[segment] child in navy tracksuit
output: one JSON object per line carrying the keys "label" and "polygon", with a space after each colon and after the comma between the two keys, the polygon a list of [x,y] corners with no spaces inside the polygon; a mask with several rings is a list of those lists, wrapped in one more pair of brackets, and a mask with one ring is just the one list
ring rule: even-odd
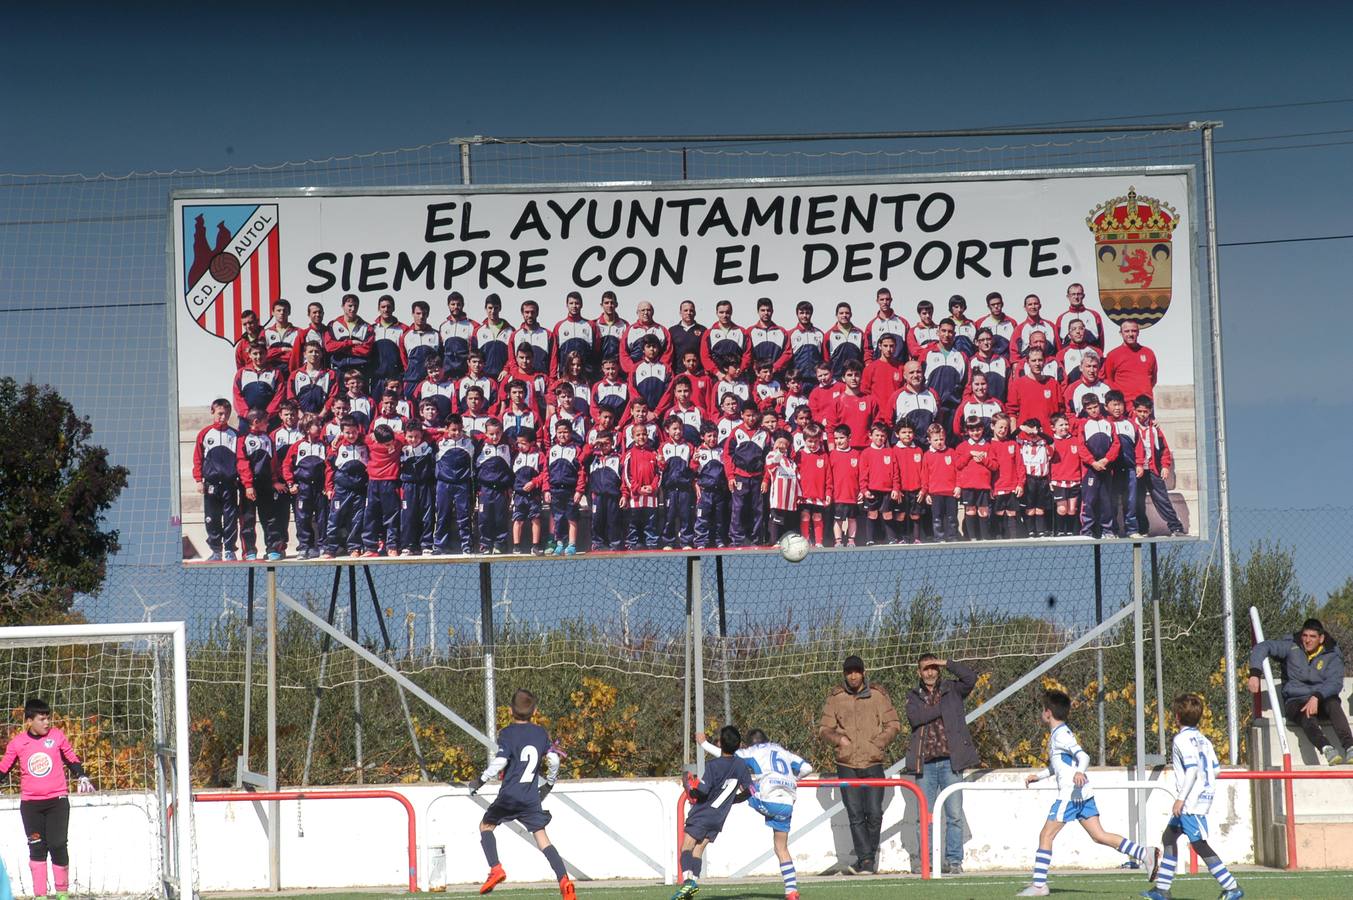
{"label": "child in navy tracksuit", "polygon": [[675,416],[669,416],[664,424],[667,440],[661,445],[659,452],[665,521],[663,529],[663,542],[666,547],[690,549],[694,546],[693,515],[695,500],[695,448],[685,440],[685,426],[683,420]]}
{"label": "child in navy tracksuit", "polygon": [[597,432],[584,455],[583,463],[586,470],[586,483],[590,494],[592,509],[591,550],[622,550],[623,546],[620,501],[622,492],[621,477],[621,458],[614,446],[614,435],[608,431]]}
{"label": "child in navy tracksuit", "polygon": [[480,552],[484,554],[500,554],[508,552],[510,520],[509,503],[514,477],[510,448],[503,441],[503,427],[499,419],[493,418],[486,423],[484,440],[479,449],[474,466],[478,479],[478,507],[480,542]]}
{"label": "child in navy tracksuit", "polygon": [[538,448],[534,429],[520,431],[516,437],[517,450],[512,459],[513,482],[512,521],[512,536],[514,549],[522,553],[543,554],[541,516],[543,489],[547,481],[544,456]]}
{"label": "child in navy tracksuit", "polygon": [[285,520],[281,513],[285,507],[280,495],[282,488],[279,478],[272,439],[268,432],[268,414],[260,410],[251,410],[246,417],[250,431],[238,442],[238,469],[243,495],[240,509],[241,549],[245,560],[256,560],[255,543],[256,521],[261,521],[263,538],[262,549],[269,560],[280,560],[287,543]]}
{"label": "child in navy tracksuit", "polygon": [[1117,390],[1110,390],[1105,393],[1104,404],[1108,420],[1113,424],[1119,443],[1119,455],[1110,468],[1110,507],[1116,536],[1123,537],[1139,533],[1137,514],[1137,496],[1138,488],[1135,462],[1137,430],[1127,411],[1123,393]]}
{"label": "child in navy tracksuit", "polygon": [[438,433],[436,451],[436,512],[435,549],[438,554],[470,553],[473,546],[471,528],[474,486],[473,480],[476,452],[473,440],[464,434],[462,417],[453,413],[448,417],[445,427]]}
{"label": "child in navy tracksuit", "polygon": [[1120,453],[1116,430],[1113,424],[1101,416],[1100,400],[1094,393],[1084,395],[1082,402],[1085,417],[1078,424],[1081,440],[1078,446],[1078,454],[1085,467],[1082,480],[1081,535],[1099,538],[1113,531],[1112,506],[1108,487],[1109,469]]}
{"label": "child in navy tracksuit", "polygon": [[435,468],[437,460],[435,448],[427,439],[427,435],[421,423],[412,420],[405,427],[406,442],[400,453],[400,493],[401,513],[400,526],[400,556],[431,555],[434,549],[435,517]]}
{"label": "child in navy tracksuit", "polygon": [[239,488],[238,455],[239,435],[228,423],[232,407],[226,399],[216,399],[211,406],[213,424],[202,429],[195,440],[193,468],[193,477],[203,498],[205,523],[208,547],[212,551],[209,560],[234,560],[237,545]]}
{"label": "child in navy tracksuit", "polygon": [[360,424],[351,415],[345,415],[339,422],[342,432],[330,447],[326,477],[326,494],[331,501],[322,558],[332,559],[338,553],[340,542],[352,556],[360,556],[368,481],[369,450],[362,437]]}
{"label": "child in navy tracksuit", "polygon": [[365,556],[378,556],[382,545],[387,556],[398,556],[401,506],[399,494],[400,472],[399,462],[405,439],[386,424],[377,424],[366,440],[369,455],[367,500],[364,512],[364,533]]}
{"label": "child in navy tracksuit", "polygon": [[729,483],[723,452],[718,443],[718,425],[706,421],[700,428],[701,446],[696,450],[693,465],[695,469],[696,508],[693,532],[697,546],[703,549],[728,546],[729,508]]}
{"label": "child in navy tracksuit", "polygon": [[585,472],[581,460],[583,449],[577,440],[571,421],[559,420],[554,425],[554,442],[550,447],[545,460],[545,486],[549,493],[555,555],[575,555],[577,550],[578,506],[585,488]]}
{"label": "child in navy tracksuit", "polygon": [[328,506],[325,490],[328,447],[323,438],[324,422],[318,414],[310,414],[302,419],[303,439],[290,445],[282,466],[283,478],[293,503],[297,537],[297,559],[317,559],[326,529]]}
{"label": "child in navy tracksuit", "polygon": [[758,542],[764,523],[764,505],[761,487],[765,468],[764,456],[770,445],[769,433],[758,427],[759,411],[754,401],[747,400],[741,408],[742,423],[733,429],[725,444],[725,463],[731,496],[730,539],[733,546],[751,546]]}

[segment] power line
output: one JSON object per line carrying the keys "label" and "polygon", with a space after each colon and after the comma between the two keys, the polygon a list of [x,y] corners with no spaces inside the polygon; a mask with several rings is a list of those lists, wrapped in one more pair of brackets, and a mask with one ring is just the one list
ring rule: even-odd
{"label": "power line", "polygon": [[1329,235],[1289,238],[1243,241],[1218,242],[1218,246],[1224,247],[1233,246],[1247,246],[1298,243],[1353,239],[1353,234],[1340,234],[1336,235]]}
{"label": "power line", "polygon": [[1118,121],[1162,118],[1174,116],[1216,113],[1256,111],[1353,103],[1353,97],[1267,104],[1263,104],[1176,111],[1146,114],[1087,119],[1064,120],[1053,122],[1029,123],[1019,126],[1009,127],[1039,127],[1060,125],[1110,123]]}

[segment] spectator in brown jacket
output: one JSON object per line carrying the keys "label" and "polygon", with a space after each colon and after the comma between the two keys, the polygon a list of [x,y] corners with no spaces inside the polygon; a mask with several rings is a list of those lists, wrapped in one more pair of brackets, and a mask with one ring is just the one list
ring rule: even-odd
{"label": "spectator in brown jacket", "polygon": [[[843,662],[844,683],[831,691],[824,707],[818,729],[818,737],[833,744],[838,778],[883,778],[886,749],[900,731],[899,716],[887,692],[880,684],[867,682],[863,660],[859,656],[850,655]],[[842,799],[847,811],[856,862],[846,868],[849,874],[869,874],[877,871],[877,856],[881,836],[883,787],[842,787]]]}

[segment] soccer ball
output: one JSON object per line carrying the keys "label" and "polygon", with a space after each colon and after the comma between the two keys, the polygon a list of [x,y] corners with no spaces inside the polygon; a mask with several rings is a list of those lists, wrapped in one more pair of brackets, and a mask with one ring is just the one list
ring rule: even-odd
{"label": "soccer ball", "polygon": [[784,535],[779,542],[778,546],[783,557],[789,562],[797,563],[803,560],[809,552],[810,545],[807,539],[797,532],[791,532]]}

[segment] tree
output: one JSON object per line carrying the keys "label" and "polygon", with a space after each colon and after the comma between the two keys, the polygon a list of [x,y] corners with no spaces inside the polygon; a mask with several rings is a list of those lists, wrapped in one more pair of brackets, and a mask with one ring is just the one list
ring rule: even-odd
{"label": "tree", "polygon": [[107,450],[90,442],[94,430],[88,420],[77,415],[72,405],[55,390],[0,377],[0,517],[0,625],[47,623],[64,619],[78,593],[96,593],[105,581],[107,558],[119,549],[118,531],[101,529],[102,518],[127,484],[128,468],[109,464]]}

